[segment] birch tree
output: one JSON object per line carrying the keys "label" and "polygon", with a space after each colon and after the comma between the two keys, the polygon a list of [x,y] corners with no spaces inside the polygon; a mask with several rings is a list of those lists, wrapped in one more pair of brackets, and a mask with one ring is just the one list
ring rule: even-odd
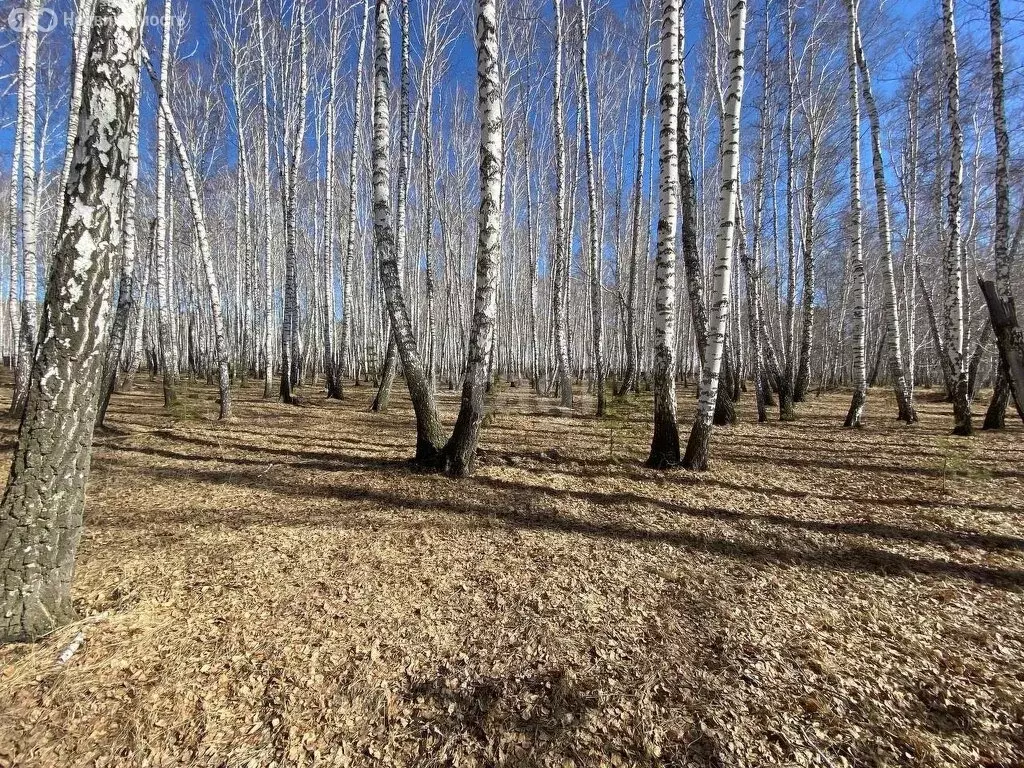
{"label": "birch tree", "polygon": [[580,64],[582,84],[582,109],[584,152],[586,162],[588,213],[588,246],[590,273],[590,300],[591,304],[594,381],[597,402],[596,411],[598,418],[605,415],[604,337],[603,332],[604,317],[601,242],[600,230],[602,215],[599,210],[594,146],[595,142],[592,109],[591,79],[588,58],[588,44],[591,8],[589,3],[583,2],[580,9]]}
{"label": "birch tree", "polygon": [[25,413],[7,486],[0,507],[0,572],[3,583],[0,616],[0,642],[36,639],[75,618],[70,591],[80,536],[94,425],[106,342],[104,330],[110,307],[115,259],[120,246],[119,207],[128,175],[129,133],[137,105],[138,55],[143,6],[140,0],[97,0],[84,74],[79,129],[74,150],[75,157],[65,195],[57,245],[41,321],[43,340],[33,363]]}
{"label": "birch tree", "polygon": [[950,164],[947,197],[946,245],[944,263],[946,286],[943,308],[947,351],[954,375],[953,401],[954,415],[954,434],[969,437],[973,432],[967,361],[965,350],[963,266],[961,258],[961,217],[963,170],[963,132],[960,120],[960,89],[956,31],[953,0],[943,0],[942,7],[945,66],[947,120],[950,138]]}
{"label": "birch tree", "polygon": [[[359,145],[358,137],[362,118],[362,96],[365,62],[366,42],[370,19],[370,0],[364,0],[362,7],[362,24],[359,39],[353,98],[353,120],[349,141],[349,166],[346,241],[342,264],[342,322],[339,334],[339,359],[341,366],[347,365],[353,328],[352,317],[355,307],[353,299],[353,274],[357,237],[358,170],[360,166]],[[341,375],[337,382],[340,396],[344,394]]]}
{"label": "birch tree", "polygon": [[844,427],[861,427],[867,392],[866,352],[865,343],[866,279],[862,245],[862,213],[860,179],[861,172],[860,139],[861,121],[860,116],[857,44],[858,0],[847,0],[849,24],[848,29],[848,65],[850,120],[850,215],[849,224],[851,276],[854,284],[853,327],[853,393],[850,407],[844,423]]}
{"label": "birch tree", "polygon": [[554,26],[553,63],[554,67],[553,90],[553,110],[555,157],[556,190],[553,252],[552,256],[554,280],[553,284],[552,310],[558,373],[558,388],[562,407],[571,409],[573,396],[568,346],[568,315],[565,300],[569,278],[569,245],[566,232],[568,221],[566,214],[565,122],[563,103],[562,68],[563,15],[562,0],[552,0],[554,12]]}
{"label": "birch tree", "polygon": [[502,193],[503,135],[502,96],[499,78],[499,54],[495,0],[477,0],[477,58],[478,100],[480,119],[480,194],[479,229],[476,271],[476,289],[465,376],[460,409],[453,433],[444,450],[445,469],[454,476],[469,475],[473,470],[480,431],[485,411],[484,399],[488,380],[489,358],[492,353],[497,307],[497,285],[500,272],[502,232]]}
{"label": "birch tree", "polygon": [[657,251],[655,275],[654,355],[653,379],[654,409],[654,430],[647,465],[654,468],[664,468],[679,464],[680,450],[676,411],[675,380],[676,357],[675,320],[675,291],[678,183],[678,102],[681,65],[679,44],[680,8],[677,0],[662,0],[660,43],[661,59],[661,116],[659,134],[659,215],[657,229]]}
{"label": "birch tree", "polygon": [[[1001,300],[1008,303],[1013,300],[1011,287],[1012,255],[1010,248],[1010,193],[1009,189],[1010,141],[1006,122],[1002,28],[1003,24],[1000,0],[989,0],[990,55],[993,126],[995,149],[995,215],[993,245],[996,289]],[[1000,362],[993,393],[983,424],[983,429],[1002,429],[1005,424],[1005,413],[1010,396],[1011,383],[1004,363]],[[1016,392],[1016,402],[1024,402],[1024,392]]]}
{"label": "birch tree", "polygon": [[419,354],[400,280],[392,220],[389,152],[391,137],[389,106],[391,52],[389,6],[388,0],[375,0],[375,37],[373,119],[373,150],[372,154],[374,242],[388,313],[405,374],[416,418],[417,434],[416,461],[429,466],[436,464],[444,445],[440,421],[433,393]]}
{"label": "birch tree", "polygon": [[37,280],[38,262],[37,250],[38,238],[37,218],[38,192],[37,142],[36,137],[37,105],[37,68],[40,0],[27,0],[22,19],[22,31],[23,37],[18,118],[21,122],[21,192],[22,290],[19,356],[16,370],[10,412],[18,419],[24,412],[28,396],[29,381],[38,334]]}
{"label": "birch tree", "polygon": [[872,86],[870,70],[862,44],[855,11],[853,25],[856,56],[863,79],[862,88],[870,124],[872,161],[878,222],[878,231],[881,242],[880,254],[883,276],[883,294],[886,340],[887,338],[889,367],[897,402],[898,418],[908,423],[916,422],[917,417],[913,402],[913,391],[907,382],[903,362],[903,343],[894,273],[892,253],[891,220],[882,150],[881,124]]}
{"label": "birch tree", "polygon": [[740,124],[744,79],[744,50],[747,6],[745,0],[729,0],[729,49],[728,60],[729,86],[724,105],[724,118],[721,131],[719,212],[720,224],[717,239],[717,249],[707,349],[702,370],[698,407],[683,460],[683,466],[689,469],[704,470],[708,467],[709,447],[730,311],[730,284],[737,225],[740,148]]}
{"label": "birch tree", "polygon": [[[168,244],[168,209],[167,185],[168,169],[166,111],[161,104],[157,112],[156,213],[156,246],[155,255],[158,301],[160,362],[165,406],[169,408],[177,404],[178,374],[178,363],[176,342],[174,337],[173,326]],[[162,34],[158,100],[167,101],[171,64],[172,0],[164,0],[162,23]]]}

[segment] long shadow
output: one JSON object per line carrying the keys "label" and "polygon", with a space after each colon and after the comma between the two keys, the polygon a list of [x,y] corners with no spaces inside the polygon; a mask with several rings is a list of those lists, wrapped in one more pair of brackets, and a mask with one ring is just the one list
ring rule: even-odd
{"label": "long shadow", "polygon": [[[936,509],[947,508],[1005,513],[1020,513],[1021,506],[973,502],[968,503],[951,500],[938,500],[907,496],[895,497],[876,497],[821,493],[817,491],[799,491],[776,487],[762,487],[754,485],[743,485],[726,481],[707,473],[695,481],[691,475],[681,473],[672,477],[674,482],[682,484],[708,484],[745,493],[779,496],[800,500],[817,499],[847,503],[889,507],[911,507],[915,506]],[[631,468],[628,462],[605,459],[588,459],[583,465],[584,471],[576,471],[564,468],[563,464],[580,462],[569,461],[547,462],[540,467],[546,472],[587,479],[610,476],[607,470],[595,469],[587,472],[586,467],[597,466],[620,467],[613,475],[619,479],[650,482],[655,475],[654,471]],[[536,456],[526,456],[533,461]]]}
{"label": "long shadow", "polygon": [[[796,467],[834,469],[858,472],[874,472],[901,475],[919,475],[938,478],[949,476],[943,470],[924,467],[902,466],[883,466],[813,459],[803,459],[781,455],[772,457],[771,461]],[[762,465],[765,459],[760,456],[741,455],[735,451],[724,452],[722,457],[737,463]],[[980,472],[994,478],[1005,479],[1024,479],[1024,471],[997,470],[982,468]]]}
{"label": "long shadow", "polygon": [[[955,578],[1010,591],[1024,589],[1024,571],[1018,569],[966,564],[930,558],[912,558],[897,553],[860,546],[845,548],[833,547],[805,550],[782,546],[766,546],[674,530],[641,529],[613,522],[592,522],[545,511],[511,508],[522,495],[522,486],[497,482],[497,487],[510,486],[518,492],[517,497],[483,500],[470,504],[449,499],[419,499],[365,489],[311,487],[244,472],[192,470],[189,478],[218,483],[232,483],[299,498],[319,497],[340,500],[369,500],[382,506],[438,512],[446,511],[477,520],[482,527],[492,527],[495,520],[517,529],[581,535],[632,543],[663,543],[692,551],[761,564],[791,567],[805,566],[832,571],[890,577],[906,577],[912,574]],[[293,512],[282,513],[269,509],[251,517],[252,522],[294,524],[340,524],[337,514],[303,517]],[[715,509],[704,510],[680,505],[668,505],[672,511],[693,517],[724,518],[741,513]],[[236,515],[226,512],[206,512],[207,522],[216,524],[240,523]],[[632,498],[632,494],[593,494],[596,503],[610,503],[617,497]],[[147,473],[155,477],[176,477],[175,473],[151,468]],[[199,523],[193,510],[181,514],[181,522]],[[173,521],[173,516],[161,514],[161,522]],[[634,497],[646,504],[652,503],[650,499]],[[793,522],[786,518],[779,518],[785,525]],[[480,485],[494,485],[493,481],[485,480]],[[575,494],[585,499],[588,494]]]}
{"label": "long shadow", "polygon": [[[828,534],[858,535],[946,546],[1001,550],[1024,551],[1024,539],[1008,535],[983,533],[932,531],[872,522],[831,522],[804,520],[768,513],[750,513],[718,508],[700,509],[628,492],[571,491],[536,486],[504,480],[477,476],[467,482],[513,493],[521,493],[525,488],[539,495],[577,499],[600,507],[608,505],[644,504],[687,516],[739,522],[759,522]],[[348,469],[411,469],[415,466],[408,460],[361,457],[339,452],[297,451],[174,436],[173,439],[197,445],[233,450],[251,454],[266,453],[291,459],[282,466],[293,466],[330,472]],[[111,450],[185,461],[213,461],[245,466],[266,467],[268,461],[241,457],[200,456],[161,448],[112,445]],[[772,489],[757,492],[778,493],[794,498],[803,498],[816,495]],[[753,490],[743,486],[715,480],[716,484],[743,491]],[[818,496],[835,500],[850,500],[837,496]],[[874,499],[868,499],[866,503],[880,503]]]}
{"label": "long shadow", "polygon": [[[712,507],[702,509],[625,492],[608,493],[596,491],[572,491],[535,486],[530,487],[537,492],[557,497],[566,497],[585,501],[599,507],[611,505],[645,504],[688,516],[736,522],[762,522],[821,533],[871,536],[893,540],[902,540],[947,546],[1016,551],[1024,551],[1024,539],[1008,535],[960,532],[931,531],[880,523],[842,522],[829,522],[797,519],[770,513],[750,513]],[[523,485],[494,478],[474,477],[473,482],[501,490],[522,491]]]}

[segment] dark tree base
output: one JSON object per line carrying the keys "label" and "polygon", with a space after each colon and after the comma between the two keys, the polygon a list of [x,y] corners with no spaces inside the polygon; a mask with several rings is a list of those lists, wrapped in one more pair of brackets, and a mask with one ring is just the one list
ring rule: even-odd
{"label": "dark tree base", "polygon": [[708,469],[710,440],[712,428],[709,424],[704,423],[698,419],[693,424],[682,463],[684,468],[697,471],[704,471]]}

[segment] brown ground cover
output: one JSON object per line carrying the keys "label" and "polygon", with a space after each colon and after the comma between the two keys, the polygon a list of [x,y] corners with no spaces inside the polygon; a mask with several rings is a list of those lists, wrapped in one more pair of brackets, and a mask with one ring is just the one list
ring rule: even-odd
{"label": "brown ground cover", "polygon": [[[353,389],[345,403],[325,403],[306,389],[304,407],[263,403],[257,385],[238,390],[235,422],[217,424],[211,389],[193,387],[183,407],[169,415],[153,386],[115,398],[108,431],[98,434],[75,590],[83,620],[36,644],[0,647],[0,766],[146,765],[245,766],[506,766],[1024,765],[1024,430],[954,439],[948,405],[922,397],[922,423],[910,428],[894,423],[891,396],[872,391],[867,430],[840,429],[849,395],[827,394],[801,406],[799,422],[757,425],[746,396],[737,427],[715,430],[711,472],[655,472],[641,467],[649,438],[649,401],[618,404],[608,420],[552,415],[550,402],[514,388],[498,392],[477,476],[459,482],[409,469],[413,432],[408,401],[398,389],[390,414],[370,414],[368,388]],[[63,666],[56,659],[80,631],[85,643]],[[681,423],[688,426],[693,392],[680,391]],[[458,399],[445,391],[443,409],[451,419]],[[15,428],[7,421],[2,437],[9,453]]]}

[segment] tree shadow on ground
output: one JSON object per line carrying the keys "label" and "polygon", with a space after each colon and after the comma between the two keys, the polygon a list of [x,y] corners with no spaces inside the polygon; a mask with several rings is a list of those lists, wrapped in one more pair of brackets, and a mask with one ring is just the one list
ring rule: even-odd
{"label": "tree shadow on ground", "polygon": [[[396,481],[387,492],[335,486],[320,486],[296,483],[294,479],[234,470],[190,469],[185,473],[171,468],[141,468],[147,475],[164,480],[187,479],[194,482],[227,483],[296,498],[326,498],[339,501],[368,500],[381,507],[452,513],[488,526],[497,521],[512,528],[610,539],[631,543],[661,543],[696,552],[766,565],[803,566],[842,572],[891,577],[931,576],[956,578],[1007,590],[1024,588],[1024,570],[921,557],[914,557],[857,544],[846,547],[814,547],[774,546],[727,538],[719,538],[680,529],[642,528],[613,520],[588,520],[544,508],[544,499],[558,498],[591,504],[601,509],[636,504],[656,507],[680,516],[734,522],[765,523],[829,534],[845,534],[961,546],[978,546],[1016,550],[1023,548],[1020,539],[993,535],[965,536],[867,523],[827,523],[797,520],[779,515],[745,513],[719,508],[700,508],[627,493],[580,492],[525,487],[521,484],[478,476],[464,481],[479,490],[500,491],[492,495],[466,493],[471,501],[435,497],[421,498],[397,492],[402,483]],[[200,520],[193,509],[182,512],[182,521],[194,524],[250,524],[259,522],[292,525],[327,524],[351,526],[358,521],[339,519],[339,513],[302,515],[291,504],[282,510],[268,508],[240,519],[236,510],[205,511]],[[344,454],[281,450],[296,464],[320,469],[371,468],[394,471],[408,465],[402,462],[348,456]],[[253,466],[253,460],[221,458],[220,463]],[[174,452],[174,458],[185,461],[203,458]],[[132,522],[145,524],[146,518],[134,510]],[[173,517],[163,513],[155,522],[173,522]],[[433,482],[450,482],[441,478],[433,478]],[[132,449],[145,453],[155,449]]]}

